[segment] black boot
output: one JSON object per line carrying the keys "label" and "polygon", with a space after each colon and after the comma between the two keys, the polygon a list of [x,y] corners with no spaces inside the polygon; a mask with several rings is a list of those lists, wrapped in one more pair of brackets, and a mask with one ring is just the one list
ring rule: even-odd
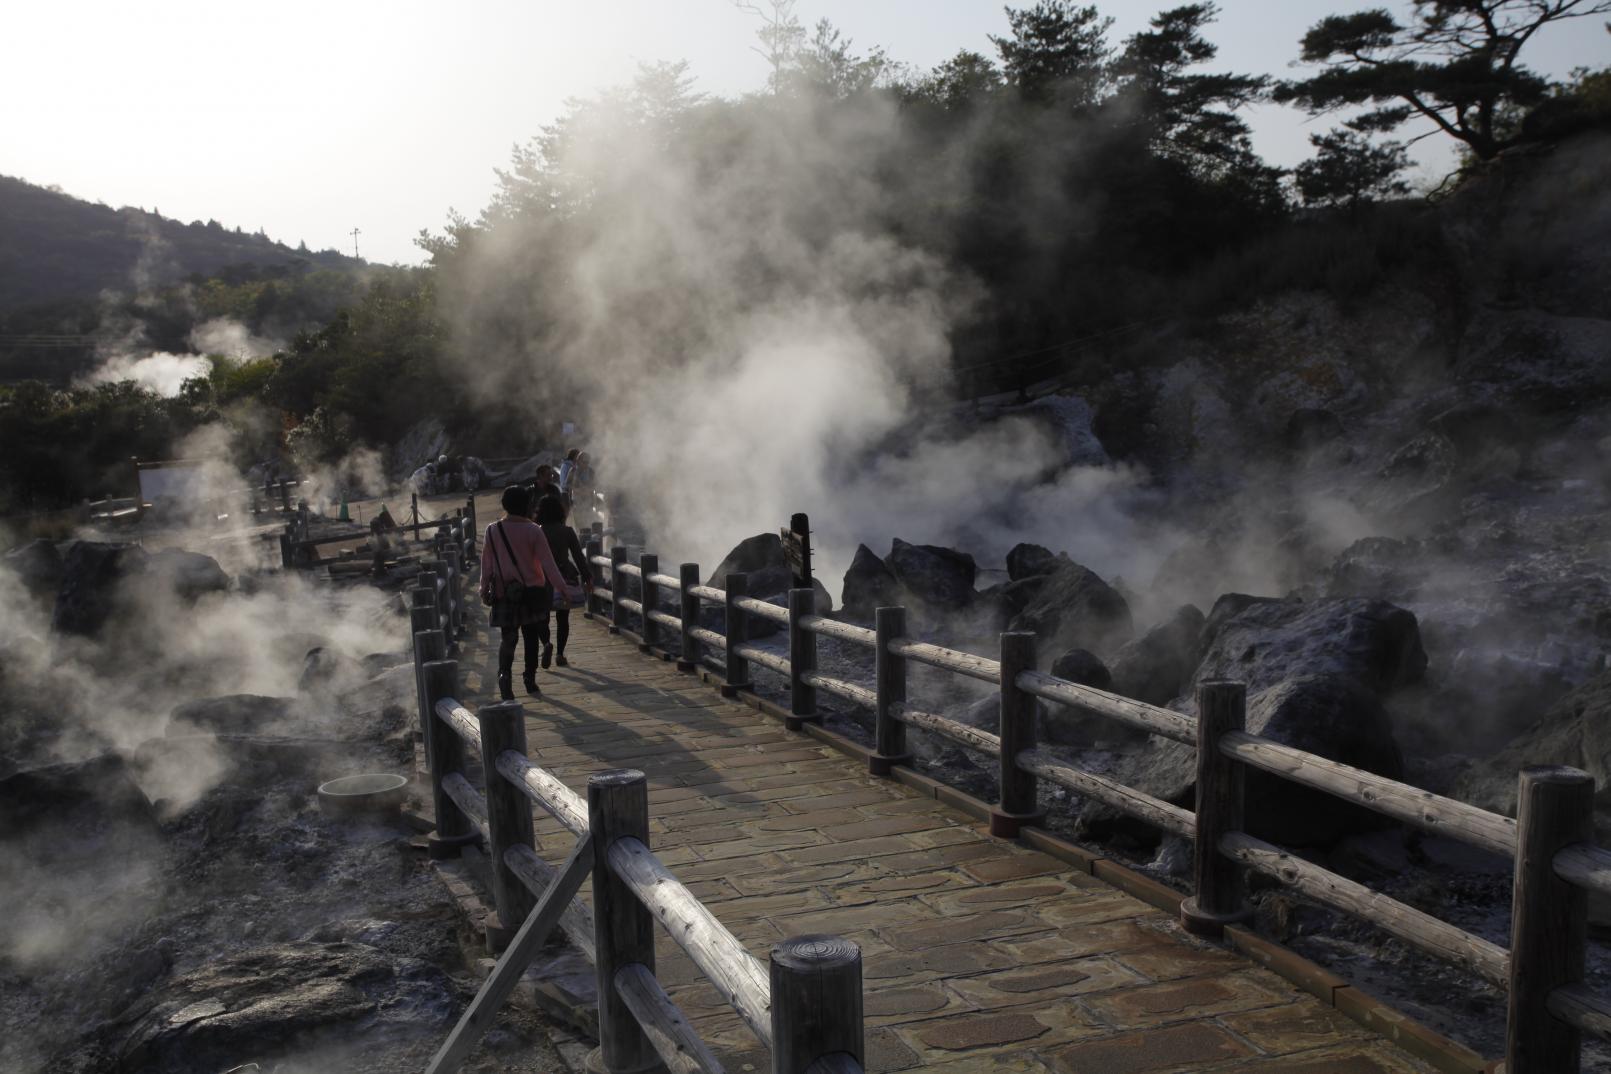
{"label": "black boot", "polygon": [[515,697],[512,687],[512,671],[500,671],[497,679],[500,696],[503,701],[513,701]]}
{"label": "black boot", "polygon": [[536,681],[536,669],[527,669],[523,675],[523,684],[529,696],[540,696],[541,692]]}
{"label": "black boot", "polygon": [[550,667],[553,654],[553,648],[552,644],[545,644],[542,649],[540,664],[542,668],[546,669]]}

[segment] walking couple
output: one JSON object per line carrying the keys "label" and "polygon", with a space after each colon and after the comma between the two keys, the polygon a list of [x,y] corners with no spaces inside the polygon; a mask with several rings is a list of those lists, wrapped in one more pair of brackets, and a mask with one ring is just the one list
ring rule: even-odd
{"label": "walking couple", "polygon": [[[552,660],[562,667],[569,665],[564,653],[569,634],[569,608],[584,599],[584,588],[591,588],[589,567],[576,533],[565,521],[567,512],[562,498],[546,495],[536,502],[533,520],[533,490],[526,486],[511,486],[504,491],[501,503],[506,516],[488,526],[482,544],[481,600],[490,606],[489,625],[501,628],[497,682],[502,700],[513,700],[512,669],[517,641],[524,640],[523,686],[531,696],[541,695],[535,678],[539,663],[546,669]],[[549,615],[554,612],[556,637],[550,636]]]}

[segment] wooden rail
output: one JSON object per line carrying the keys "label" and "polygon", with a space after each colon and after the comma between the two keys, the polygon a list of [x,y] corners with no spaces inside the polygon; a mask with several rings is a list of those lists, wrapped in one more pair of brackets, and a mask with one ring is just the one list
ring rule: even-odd
{"label": "wooden rail", "polygon": [[[415,634],[420,709],[437,824],[428,844],[434,857],[451,857],[476,840],[487,846],[496,912],[486,925],[488,947],[505,955],[429,1066],[430,1074],[451,1074],[463,1060],[548,932],[557,927],[567,933],[598,969],[600,1047],[591,1062],[609,1072],[643,1071],[656,1059],[678,1074],[723,1074],[722,1067],[654,976],[653,922],[661,924],[772,1053],[776,1071],[833,1070],[861,1074],[864,1053],[860,950],[837,938],[821,949],[794,940],[778,944],[769,973],[649,848],[647,777],[629,769],[590,776],[586,801],[526,755],[524,710],[514,701],[484,706],[474,713],[457,699],[457,662],[423,657],[447,648],[442,626],[435,625],[434,605],[415,608],[431,625]],[[531,814],[533,802],[579,838],[571,863],[558,872],[536,855]],[[480,753],[486,792],[478,791],[465,773],[468,746]],[[584,867],[593,869],[593,909],[574,898]]]}
{"label": "wooden rail", "polygon": [[[1508,818],[1249,733],[1244,729],[1246,697],[1240,683],[1203,683],[1196,717],[1063,680],[1033,668],[1033,639],[1005,633],[999,661],[907,637],[904,608],[880,608],[875,631],[815,613],[811,589],[792,590],[787,608],[749,596],[745,574],[730,574],[721,587],[698,583],[698,565],[685,564],[680,578],[633,569],[618,557],[605,557],[590,549],[600,610],[609,603],[615,630],[643,606],[603,586],[603,571],[646,578],[649,586],[677,591],[680,616],[655,611],[650,622],[681,632],[684,670],[693,670],[704,653],[723,652],[726,695],[748,690],[751,664],[782,675],[790,682],[790,729],[815,718],[815,691],[820,690],[874,710],[876,746],[868,771],[884,777],[911,761],[904,739],[906,727],[933,733],[999,759],[1002,800],[990,819],[993,833],[1010,836],[1041,821],[1035,780],[1045,779],[1196,844],[1194,894],[1181,903],[1182,922],[1210,938],[1250,916],[1243,892],[1243,869],[1256,871],[1510,991],[1507,1074],[1549,1074],[1576,1069],[1582,1031],[1611,1040],[1611,1004],[1583,987],[1587,890],[1611,894],[1611,852],[1591,844],[1592,779],[1574,770],[1523,770],[1521,817]],[[1246,834],[1241,813],[1245,771],[1255,769],[1434,833],[1517,861],[1510,951]],[[1034,699],[1081,709],[1141,731],[1195,747],[1198,760],[1195,810],[1187,810],[1055,757],[1035,744]],[[997,685],[1003,694],[997,734],[913,707],[906,701],[906,664],[912,661]],[[822,674],[815,667],[815,645],[802,640],[821,635],[874,649],[877,680],[873,689]],[[750,642],[747,620],[753,615],[789,626],[789,657]],[[726,627],[721,633],[696,625],[702,602],[724,607]],[[835,1059],[823,1057],[817,1066],[829,1071]]]}

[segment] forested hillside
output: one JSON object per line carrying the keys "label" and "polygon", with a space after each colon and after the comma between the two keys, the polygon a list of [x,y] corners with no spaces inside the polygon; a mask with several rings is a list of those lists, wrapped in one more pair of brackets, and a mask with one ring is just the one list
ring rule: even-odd
{"label": "forested hillside", "polygon": [[298,266],[349,269],[363,264],[334,250],[314,251],[289,247],[262,234],[227,228],[215,220],[186,223],[161,216],[157,209],[113,208],[15,178],[0,175],[0,313],[48,302],[92,298],[103,290],[140,291],[156,289],[194,275],[212,277],[228,266],[252,264],[266,268]]}

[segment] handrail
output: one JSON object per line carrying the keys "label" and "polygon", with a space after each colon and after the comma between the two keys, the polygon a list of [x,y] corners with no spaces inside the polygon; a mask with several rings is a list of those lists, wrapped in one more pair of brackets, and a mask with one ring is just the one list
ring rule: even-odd
{"label": "handrail", "polygon": [[1016,686],[1037,697],[1061,704],[1083,708],[1135,728],[1191,745],[1196,744],[1196,721],[1179,713],[1103,691],[1066,681],[1040,671],[1024,671],[1017,677]]}
{"label": "handrail", "polygon": [[916,709],[904,703],[898,703],[891,706],[891,714],[900,722],[939,734],[974,749],[999,757],[1001,750],[1001,741],[999,736],[940,715]]}
{"label": "handrail", "polygon": [[1501,988],[1509,986],[1509,954],[1503,948],[1401,902],[1309,862],[1243,832],[1229,832],[1220,841],[1221,852],[1247,866],[1279,880],[1318,901],[1360,918],[1422,951],[1469,970]]}
{"label": "handrail", "polygon": [[1611,851],[1589,844],[1575,844],[1558,851],[1552,862],[1554,873],[1562,879],[1586,890],[1611,895]]}
{"label": "handrail", "polygon": [[614,565],[622,574],[635,577],[641,577],[642,572],[639,566],[623,561]]}
{"label": "handrail", "polygon": [[1246,732],[1230,732],[1219,737],[1219,750],[1224,755],[1254,767],[1434,833],[1454,838],[1506,857],[1514,857],[1516,846],[1516,821],[1465,803],[1444,797]]}
{"label": "handrail", "polygon": [[1000,676],[1000,665],[997,661],[961,651],[921,642],[908,638],[895,638],[888,644],[891,654],[988,682],[997,682]]}
{"label": "handrail", "polygon": [[872,647],[876,647],[876,632],[867,628],[840,622],[817,615],[807,615],[800,618],[800,626],[810,632]]}
{"label": "handrail", "polygon": [[479,747],[480,739],[480,727],[473,714],[455,699],[447,698],[438,701],[435,714],[469,744]]}
{"label": "handrail", "polygon": [[1174,835],[1189,838],[1195,833],[1195,814],[1104,776],[1070,766],[1041,749],[1020,751],[1014,759],[1021,768],[1076,792],[1149,822]]}
{"label": "handrail", "polygon": [[874,707],[877,702],[877,696],[875,691],[851,682],[828,676],[816,671],[802,672],[801,679],[809,685],[868,708]]}
{"label": "handrail", "polygon": [[771,1047],[770,986],[767,971],[744,947],[641,841],[626,836],[611,843],[606,856],[614,873],[624,881],[764,1044]]}
{"label": "handrail", "polygon": [[698,1035],[660,984],[654,973],[641,963],[630,963],[617,970],[614,980],[615,989],[640,1025],[671,1074],[724,1074],[724,1068]]}
{"label": "handrail", "polygon": [[726,597],[726,590],[706,585],[690,586],[688,592],[700,599],[716,603],[725,603]]}
{"label": "handrail", "polygon": [[757,615],[770,620],[786,624],[788,620],[788,612],[786,608],[753,597],[743,597],[733,600],[735,606],[749,613]]}
{"label": "handrail", "polygon": [[788,659],[771,652],[754,643],[736,643],[731,648],[735,654],[785,676],[792,674]]}
{"label": "handrail", "polygon": [[579,835],[588,829],[586,802],[556,777],[537,765],[524,755],[507,749],[495,759],[495,770],[534,802],[548,812],[572,834]]}
{"label": "handrail", "polygon": [[681,579],[660,573],[652,573],[644,580],[650,584],[665,588],[676,589],[680,588]]}

